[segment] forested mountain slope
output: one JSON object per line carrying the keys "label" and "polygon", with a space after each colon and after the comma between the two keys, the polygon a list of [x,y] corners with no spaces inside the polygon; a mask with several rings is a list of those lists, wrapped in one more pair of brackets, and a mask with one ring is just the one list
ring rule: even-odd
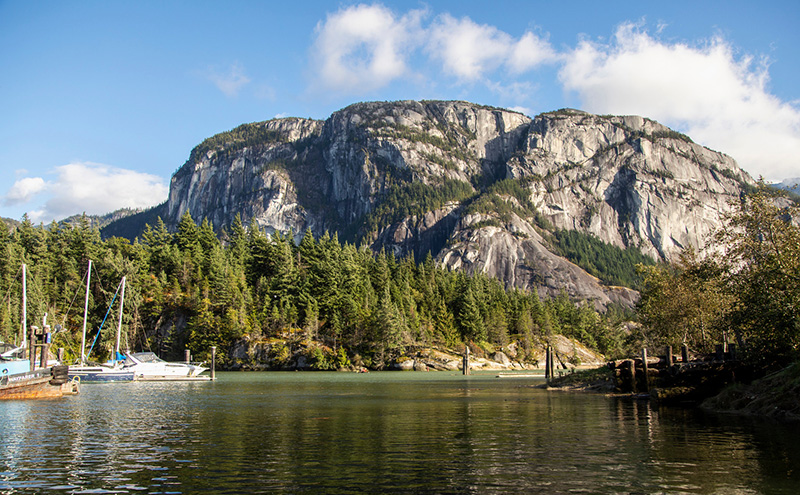
{"label": "forested mountain slope", "polygon": [[154,210],[112,223],[103,233],[137,232],[157,213],[172,230],[187,211],[195,220],[208,219],[217,231],[231,225],[238,214],[245,225],[254,223],[268,231],[292,232],[298,241],[307,229],[318,236],[327,231],[338,234],[340,239],[369,245],[374,251],[387,250],[401,256],[412,254],[420,261],[428,252],[443,266],[498,278],[508,286],[538,290],[541,295],[555,295],[565,290],[572,298],[592,300],[598,308],[613,302],[631,304],[635,292],[604,283],[566,259],[565,231],[607,242],[608,258],[628,259],[635,249],[655,259],[668,259],[686,246],[702,246],[706,236],[720,224],[720,216],[753,180],[729,157],[696,144],[687,137],[643,117],[598,116],[574,110],[545,113],[532,119],[517,112],[463,102],[405,101],[354,104],[335,113],[325,121],[291,118],[248,124],[205,140],[192,151],[189,160],[172,176],[168,202]]}

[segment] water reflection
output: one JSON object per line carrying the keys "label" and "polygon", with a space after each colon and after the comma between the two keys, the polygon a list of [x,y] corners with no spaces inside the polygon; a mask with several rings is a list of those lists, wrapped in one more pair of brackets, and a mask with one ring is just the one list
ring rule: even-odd
{"label": "water reflection", "polygon": [[570,493],[792,493],[800,480],[800,437],[791,427],[708,415],[689,410],[652,408],[649,403],[607,398],[597,395],[551,392],[530,388],[531,381],[499,380],[493,377],[414,373],[356,374],[314,373],[221,374],[217,383],[139,383],[84,386],[81,395],[51,402],[0,402],[4,459],[0,465],[0,490],[13,491],[196,493],[300,492],[351,493]]}

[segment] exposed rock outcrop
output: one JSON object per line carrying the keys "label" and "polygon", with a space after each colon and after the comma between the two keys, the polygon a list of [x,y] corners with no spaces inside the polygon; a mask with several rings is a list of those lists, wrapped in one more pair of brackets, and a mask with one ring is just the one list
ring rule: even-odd
{"label": "exposed rock outcrop", "polygon": [[[470,370],[543,370],[546,345],[551,345],[555,353],[556,369],[567,370],[583,367],[599,366],[605,363],[605,358],[579,342],[560,335],[553,335],[546,341],[534,341],[528,353],[518,353],[519,343],[513,343],[490,354],[485,354],[480,348],[471,346]],[[220,364],[224,369],[237,370],[303,370],[318,369],[313,357],[315,348],[323,354],[333,355],[333,350],[329,348],[323,349],[308,342],[295,339],[273,338],[254,339],[248,336],[237,341],[227,356],[221,356]],[[401,371],[457,371],[463,369],[462,350],[428,347],[406,349],[403,355],[389,362],[369,364],[371,368]],[[362,370],[364,363],[352,362],[347,366]]]}
{"label": "exposed rock outcrop", "polygon": [[374,250],[387,249],[401,255],[412,253],[420,259],[430,252],[441,265],[500,278],[507,286],[535,289],[545,296],[565,291],[575,299],[590,299],[598,308],[616,302],[630,305],[637,295],[628,289],[608,287],[552,251],[548,231],[567,229],[583,231],[621,248],[635,247],[655,258],[669,259],[686,246],[702,247],[707,235],[720,224],[720,216],[752,180],[730,157],[695,144],[688,138],[644,117],[597,116],[571,109],[545,113],[533,119],[516,112],[461,102],[358,103],[336,112],[325,121],[291,118],[244,125],[204,141],[172,178],[164,221],[173,228],[187,211],[197,220],[208,218],[217,229],[230,224],[238,214],[246,225],[253,221],[269,232],[338,232],[340,239],[369,243]]}

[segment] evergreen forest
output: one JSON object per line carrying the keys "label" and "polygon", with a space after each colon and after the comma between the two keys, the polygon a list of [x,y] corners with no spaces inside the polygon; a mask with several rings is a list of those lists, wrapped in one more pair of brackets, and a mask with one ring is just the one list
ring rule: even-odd
{"label": "evergreen forest", "polygon": [[565,295],[541,300],[536,293],[505,288],[496,279],[437,268],[430,256],[420,261],[349,244],[327,234],[316,238],[308,231],[295,243],[293,234],[266,233],[254,223],[246,227],[238,219],[218,236],[208,221],[196,222],[187,212],[172,233],[160,219],[133,242],[117,237],[105,239],[84,218],[71,224],[33,225],[27,217],[15,228],[4,227],[0,235],[0,289],[5,296],[0,312],[2,340],[9,343],[19,342],[21,330],[21,265],[27,265],[27,324],[40,325],[46,313],[49,326],[62,328],[53,335],[54,348],[64,347],[68,363],[80,357],[88,264],[92,260],[88,302],[86,346],[89,360],[102,362],[111,357],[115,342],[119,283],[124,275],[127,281],[122,322],[122,349],[151,350],[166,359],[181,359],[186,348],[197,359],[208,359],[211,346],[215,346],[221,366],[235,366],[233,349],[243,341],[268,341],[276,367],[285,364],[300,347],[314,369],[340,369],[355,365],[381,369],[410,349],[436,346],[460,351],[466,343],[489,353],[515,343],[519,360],[531,356],[534,346],[557,334],[568,336],[609,357],[624,354],[627,336],[618,323],[631,315],[613,309],[601,314],[588,304],[576,304]]}
{"label": "evergreen forest", "polygon": [[[542,299],[534,292],[506,288],[496,279],[438,268],[429,254],[421,261],[342,242],[334,235],[266,233],[253,222],[246,228],[238,218],[218,236],[210,222],[197,223],[187,212],[173,233],[159,219],[132,242],[119,236],[103,239],[84,217],[70,224],[35,225],[26,217],[14,227],[3,224],[0,234],[0,337],[5,344],[20,343],[22,331],[22,264],[26,265],[27,323],[32,326],[46,322],[54,329],[53,346],[65,348],[67,363],[80,358],[88,264],[92,260],[86,320],[88,359],[101,362],[109,358],[115,344],[119,283],[123,276],[127,279],[121,349],[152,350],[166,359],[180,360],[187,348],[197,360],[208,359],[211,346],[217,346],[221,366],[234,367],[240,356],[234,351],[245,342],[269,342],[269,361],[280,370],[300,351],[313,369],[328,370],[360,366],[381,370],[414,348],[437,347],[460,352],[466,345],[489,353],[514,346],[518,360],[535,359],[534,353],[557,334],[572,338],[611,359],[635,354],[642,345],[654,348],[687,344],[698,352],[709,352],[720,342],[736,343],[749,360],[771,364],[788,363],[800,357],[800,238],[798,204],[780,207],[774,193],[762,183],[742,199],[703,252],[686,249],[670,263],[654,264],[634,251],[621,251],[582,234],[555,232],[555,248],[612,284],[637,285],[642,296],[635,310],[611,307],[601,314],[585,301],[572,301],[565,295]],[[638,262],[636,275],[626,267]]]}

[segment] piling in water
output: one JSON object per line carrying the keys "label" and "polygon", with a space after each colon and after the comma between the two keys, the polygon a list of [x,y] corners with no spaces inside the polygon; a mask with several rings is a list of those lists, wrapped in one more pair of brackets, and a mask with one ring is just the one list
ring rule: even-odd
{"label": "piling in water", "polygon": [[643,383],[643,392],[649,392],[648,373],[647,353],[647,349],[643,347],[642,352],[642,366],[644,378]]}
{"label": "piling in water", "polygon": [[215,381],[215,364],[216,350],[216,346],[212,346],[211,349],[211,367],[210,372],[212,382],[214,379]]}

